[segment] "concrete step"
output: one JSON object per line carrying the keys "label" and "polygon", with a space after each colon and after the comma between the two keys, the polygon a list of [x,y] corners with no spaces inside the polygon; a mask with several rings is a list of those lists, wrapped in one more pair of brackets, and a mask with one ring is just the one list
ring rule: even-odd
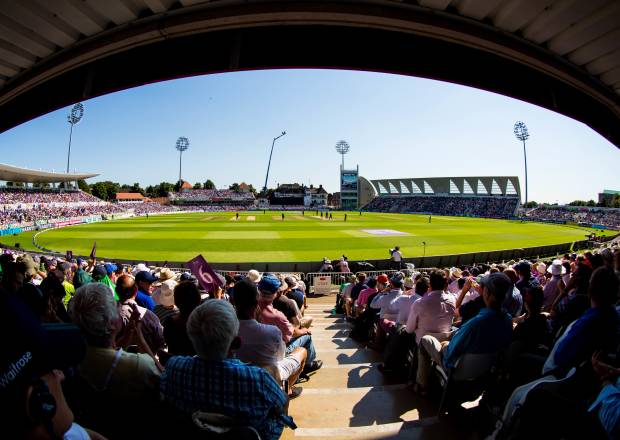
{"label": "concrete step", "polygon": [[317,359],[321,359],[326,366],[349,365],[354,368],[353,364],[382,363],[382,355],[374,350],[368,349],[355,349],[331,349],[317,350]]}

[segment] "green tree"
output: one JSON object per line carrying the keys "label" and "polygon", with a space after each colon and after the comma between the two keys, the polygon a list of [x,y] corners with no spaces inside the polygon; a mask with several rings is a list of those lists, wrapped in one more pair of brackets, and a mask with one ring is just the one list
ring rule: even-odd
{"label": "green tree", "polygon": [[200,182],[196,182],[193,187],[193,189],[202,189],[202,184]]}
{"label": "green tree", "polygon": [[90,185],[83,179],[79,179],[77,182],[78,186],[78,188],[82,191],[86,193],[91,193]]}
{"label": "green tree", "polygon": [[204,189],[207,189],[212,190],[216,189],[215,185],[213,181],[209,179],[207,179],[207,180],[204,184]]}
{"label": "green tree", "polygon": [[229,186],[229,190],[232,190],[236,192],[240,192],[240,188],[239,184],[236,182]]}
{"label": "green tree", "polygon": [[538,203],[535,201],[529,201],[528,203],[523,205],[524,208],[534,208],[538,207]]}
{"label": "green tree", "polygon": [[596,202],[593,200],[589,200],[586,204],[586,206],[590,207],[594,207],[596,206]]}
{"label": "green tree", "polygon": [[167,182],[161,182],[158,186],[157,192],[157,197],[167,197],[169,192],[173,192],[175,189],[175,185],[171,183]]}
{"label": "green tree", "polygon": [[257,194],[257,190],[252,186],[254,185],[250,184],[248,186],[249,193],[250,191],[255,197]]}
{"label": "green tree", "polygon": [[108,200],[108,196],[107,189],[106,185],[102,182],[98,182],[96,183],[91,186],[92,195],[102,200]]}

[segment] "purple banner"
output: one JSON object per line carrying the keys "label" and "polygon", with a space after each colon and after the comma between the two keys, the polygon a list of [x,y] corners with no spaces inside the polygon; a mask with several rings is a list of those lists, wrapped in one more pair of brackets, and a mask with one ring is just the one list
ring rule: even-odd
{"label": "purple banner", "polygon": [[192,274],[196,277],[201,287],[208,292],[213,292],[216,287],[223,287],[218,276],[207,262],[202,255],[199,255],[188,262],[188,265]]}

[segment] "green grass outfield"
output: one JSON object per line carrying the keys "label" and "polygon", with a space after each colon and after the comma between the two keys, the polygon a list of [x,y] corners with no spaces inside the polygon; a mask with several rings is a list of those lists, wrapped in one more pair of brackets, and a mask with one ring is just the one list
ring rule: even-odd
{"label": "green grass outfield", "polygon": [[[427,243],[426,256],[519,248],[565,243],[584,239],[588,230],[584,228],[536,223],[523,223],[514,221],[433,216],[430,224],[426,215],[367,213],[348,213],[348,222],[343,221],[344,213],[336,212],[333,220],[329,221],[314,217],[315,212],[286,212],[284,222],[280,212],[269,212],[265,215],[260,212],[242,212],[238,221],[233,220],[235,213],[186,213],[135,218],[82,225],[44,231],[37,236],[38,245],[63,253],[71,249],[75,255],[89,255],[93,241],[97,241],[97,257],[139,259],[150,261],[186,261],[200,253],[211,262],[255,262],[318,261],[325,256],[333,259],[345,253],[352,260],[389,258],[388,249],[399,244],[405,257],[422,256],[423,250],[422,241]],[[3,243],[9,245],[19,242],[24,248],[32,249],[32,232],[2,238]],[[389,229],[407,234],[395,236],[373,235],[363,229]]]}

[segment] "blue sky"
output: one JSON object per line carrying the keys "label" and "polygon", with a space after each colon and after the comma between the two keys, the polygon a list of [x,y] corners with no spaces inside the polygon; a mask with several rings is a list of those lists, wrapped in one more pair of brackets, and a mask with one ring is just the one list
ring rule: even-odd
{"label": "blue sky", "polygon": [[[514,121],[524,120],[532,136],[528,142],[529,200],[560,202],[594,198],[602,188],[620,189],[620,150],[582,123],[544,109],[503,96],[466,87],[424,79],[376,73],[321,70],[280,70],[230,73],[189,78],[144,86],[85,101],[85,118],[74,130],[71,163],[72,170],[101,173],[99,179],[146,185],[178,179],[178,154],[174,148],[177,137],[187,136],[191,147],[183,156],[183,178],[193,183],[211,178],[219,188],[243,180],[259,188],[263,185],[271,140],[284,129],[288,133],[276,143],[269,180],[270,184],[291,182],[322,184],[331,192],[337,191],[340,157],[333,148],[338,140],[347,139],[352,149],[345,159],[347,166],[359,164],[360,174],[370,179],[379,178],[491,175],[519,175],[523,189],[523,149],[512,133]],[[32,168],[61,171],[66,167],[68,134],[67,107],[0,134],[4,163]]]}

